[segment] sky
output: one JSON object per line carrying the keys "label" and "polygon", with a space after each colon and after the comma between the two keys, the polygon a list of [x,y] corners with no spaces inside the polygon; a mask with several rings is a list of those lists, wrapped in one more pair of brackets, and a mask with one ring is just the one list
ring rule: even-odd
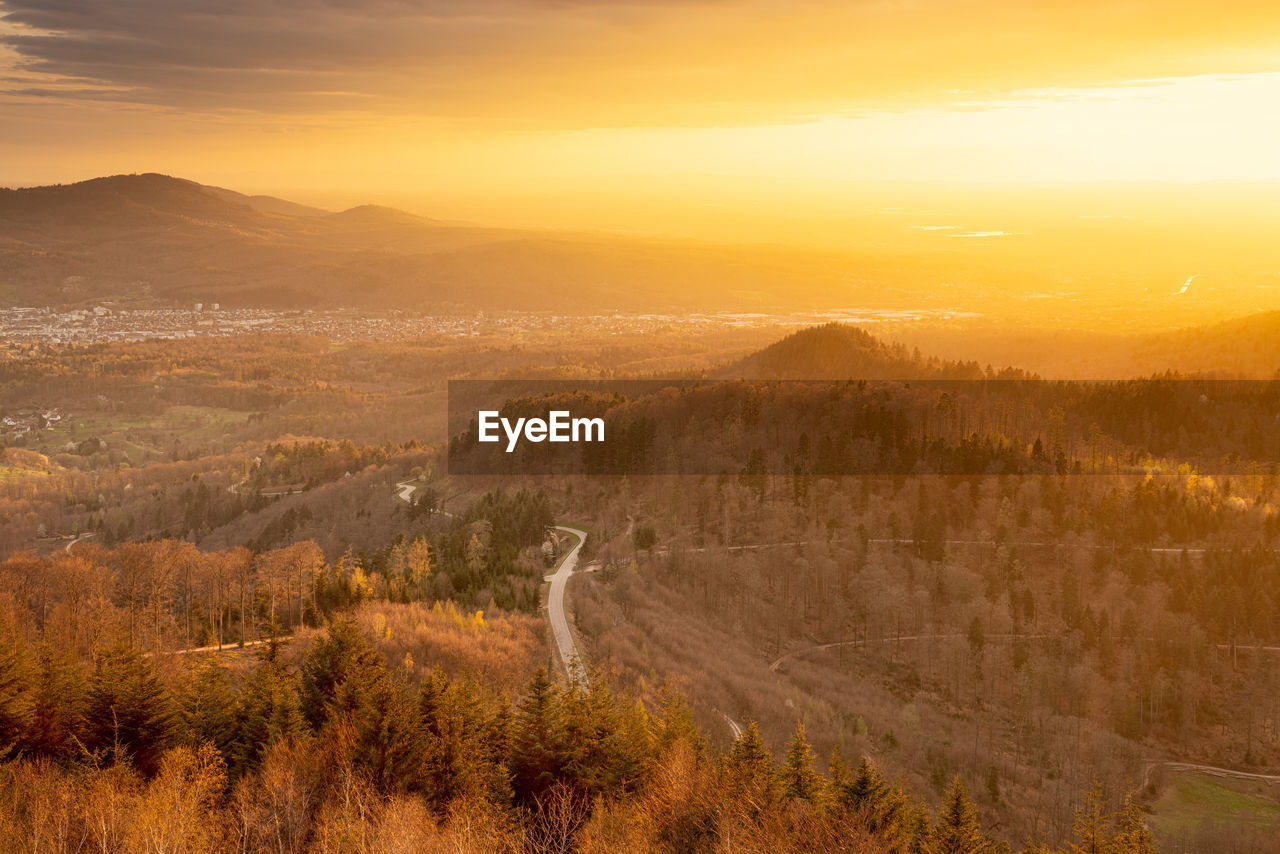
{"label": "sky", "polygon": [[0,186],[41,185],[125,172],[159,171],[248,191],[277,191],[316,199],[420,193],[449,198],[515,199],[609,191],[677,194],[695,178],[764,186],[789,181],[821,193],[859,182],[1055,183],[1261,181],[1280,178],[1280,4],[1151,0],[842,0],[110,0],[0,0]]}

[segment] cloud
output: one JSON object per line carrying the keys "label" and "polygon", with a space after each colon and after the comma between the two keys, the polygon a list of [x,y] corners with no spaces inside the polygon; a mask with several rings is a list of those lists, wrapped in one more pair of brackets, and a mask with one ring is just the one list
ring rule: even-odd
{"label": "cloud", "polygon": [[[15,97],[123,101],[191,111],[245,110],[276,114],[357,111],[424,116],[510,127],[591,127],[784,122],[821,114],[946,102],[957,88],[999,96],[1021,89],[1095,84],[1171,74],[1253,70],[1264,54],[1240,49],[1280,34],[1280,10],[1204,14],[1205,4],[1184,0],[1075,0],[1053,4],[1002,0],[860,0],[799,0],[786,4],[700,0],[93,0],[0,0],[0,48],[14,57],[5,91]],[[1233,67],[1200,67],[1225,54]],[[973,97],[957,108],[982,109]]]}

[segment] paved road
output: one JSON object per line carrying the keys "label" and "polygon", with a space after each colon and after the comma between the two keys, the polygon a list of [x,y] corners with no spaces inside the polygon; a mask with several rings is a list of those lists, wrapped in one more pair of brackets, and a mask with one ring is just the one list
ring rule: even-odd
{"label": "paved road", "polygon": [[96,536],[95,532],[88,532],[80,535],[66,544],[64,551],[70,554],[72,547],[85,540]]}
{"label": "paved road", "polygon": [[717,710],[713,710],[723,719],[728,726],[733,740],[736,741],[742,737],[744,731],[742,726],[738,722],[722,711]]}
{"label": "paved road", "polygon": [[548,577],[551,583],[548,599],[548,610],[555,642],[560,660],[570,681],[582,681],[586,676],[565,613],[565,591],[567,583],[577,567],[579,553],[587,535],[584,531],[556,525],[556,530],[574,535],[578,538],[577,544],[562,560],[554,574]]}
{"label": "paved road", "polygon": [[[1055,549],[1134,552],[1145,551],[1153,554],[1190,555],[1202,555],[1211,550],[1204,547],[1161,547],[1147,546],[1117,547],[1112,545],[1098,544],[1063,543],[1047,541],[1008,541],[957,539],[946,539],[941,542],[947,546],[977,546],[994,548],[1000,545],[1023,548],[1051,548]],[[812,544],[845,544],[853,541],[840,539],[826,540],[811,540],[813,539],[764,543],[683,548],[679,551],[690,553],[733,551],[745,551],[804,546]],[[916,545],[921,541],[909,538],[868,538],[867,544]],[[666,555],[671,552],[670,546],[653,550],[655,554]]]}
{"label": "paved road", "polygon": [[[305,491],[305,485],[297,485],[277,488],[259,491],[257,494],[267,497],[276,497],[296,494],[300,494]],[[237,495],[242,495],[241,488],[249,481],[246,478],[228,487],[228,492]]]}
{"label": "paved road", "polygon": [[411,503],[411,497],[413,493],[417,489],[417,485],[412,480],[400,482],[396,484],[397,491],[397,497],[401,500],[407,503]]}

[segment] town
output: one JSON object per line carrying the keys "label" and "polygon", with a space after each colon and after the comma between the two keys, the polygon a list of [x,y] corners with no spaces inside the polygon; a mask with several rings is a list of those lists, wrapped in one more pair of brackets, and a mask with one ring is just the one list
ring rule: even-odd
{"label": "town", "polygon": [[761,328],[783,330],[816,323],[835,321],[890,324],[945,318],[968,313],[925,310],[899,311],[864,309],[816,313],[603,314],[580,317],[543,313],[441,315],[393,310],[375,312],[345,308],[325,310],[278,310],[259,308],[225,308],[216,303],[195,303],[188,308],[126,308],[107,303],[71,309],[44,307],[0,308],[0,339],[11,345],[59,345],[262,334],[298,334],[324,337],[336,342],[363,340],[393,341],[428,336],[464,337],[491,334],[515,335],[575,327],[617,333],[736,328]]}

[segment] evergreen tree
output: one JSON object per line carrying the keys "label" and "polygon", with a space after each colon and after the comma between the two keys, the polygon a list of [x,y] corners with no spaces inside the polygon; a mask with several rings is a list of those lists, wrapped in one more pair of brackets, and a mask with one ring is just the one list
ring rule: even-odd
{"label": "evergreen tree", "polygon": [[500,771],[492,766],[504,759],[505,749],[498,753],[485,743],[491,732],[476,685],[450,681],[437,668],[426,676],[419,689],[419,714],[425,741],[422,760],[423,789],[439,811],[443,811],[451,801],[464,796],[501,798],[504,794],[509,796],[509,786],[504,767]]}
{"label": "evergreen tree", "polygon": [[302,714],[296,682],[289,676],[276,656],[268,653],[255,669],[235,710],[235,738],[230,750],[229,763],[233,778],[256,769],[271,746],[281,741],[302,739],[307,733],[306,724]]}
{"label": "evergreen tree", "polygon": [[705,750],[705,744],[701,733],[686,702],[679,694],[664,688],[658,704],[656,717],[651,723],[653,753],[658,754],[663,753],[678,741],[685,741],[698,752]]}
{"label": "evergreen tree", "polygon": [[175,715],[171,698],[144,657],[132,648],[118,648],[99,656],[89,688],[86,708],[88,747],[95,752],[110,756],[118,763],[128,756],[140,771],[149,776],[158,770],[160,757],[171,742],[175,728]]}
{"label": "evergreen tree", "polygon": [[65,761],[81,752],[80,744],[85,736],[85,709],[87,686],[84,673],[76,663],[55,655],[49,646],[41,646],[37,655],[32,719],[27,738],[29,749],[35,754]]}
{"label": "evergreen tree", "polygon": [[328,725],[342,730],[340,742],[349,749],[352,762],[370,775],[372,782],[384,791],[404,791],[420,788],[423,749],[420,721],[416,708],[403,682],[393,677],[379,661],[379,666],[358,667],[344,680],[338,683],[331,707],[332,716]]}
{"label": "evergreen tree", "polygon": [[204,743],[213,744],[226,758],[236,740],[237,730],[236,709],[237,701],[224,668],[216,664],[203,664],[192,676],[177,700],[177,710],[180,730],[186,741],[194,746]]}
{"label": "evergreen tree", "polygon": [[498,803],[510,802],[513,794],[510,761],[512,747],[514,720],[510,706],[505,701],[498,704],[496,710],[487,718],[481,740],[482,753],[487,760],[490,799]]}
{"label": "evergreen tree", "polygon": [[1095,778],[1086,797],[1085,803],[1075,811],[1073,826],[1073,838],[1069,849],[1075,854],[1104,854],[1110,826],[1110,817],[1106,812],[1106,805],[1099,782]]}
{"label": "evergreen tree", "polygon": [[578,789],[592,796],[620,794],[634,787],[642,775],[648,759],[649,749],[646,720],[641,706],[639,718],[634,708],[624,710],[601,680],[595,679],[561,695],[561,712],[564,729],[564,772],[567,779]]}
{"label": "evergreen tree", "polygon": [[554,685],[549,681],[544,670],[540,667],[532,679],[525,697],[520,703],[514,724],[511,754],[511,768],[517,797],[527,801],[542,795],[561,776],[563,723],[560,713],[560,699]]}
{"label": "evergreen tree", "polygon": [[1116,830],[1104,849],[1109,854],[1156,854],[1156,847],[1153,835],[1143,818],[1141,808],[1130,794],[1125,800],[1121,810],[1116,819]]}
{"label": "evergreen tree", "polygon": [[383,660],[353,621],[344,619],[331,624],[325,637],[315,643],[302,666],[300,695],[303,716],[314,729],[319,730],[329,717],[340,685],[362,670],[379,671],[385,667]]}
{"label": "evergreen tree", "polygon": [[887,787],[878,769],[868,757],[862,756],[856,773],[846,790],[842,793],[847,805],[854,809],[861,810],[873,816],[879,813]]}
{"label": "evergreen tree", "polygon": [[733,797],[740,799],[753,813],[762,810],[776,798],[777,780],[774,774],[772,758],[762,738],[757,724],[750,720],[745,729],[735,741],[726,760],[726,769],[729,787],[734,791]]}
{"label": "evergreen tree", "polygon": [[837,805],[842,805],[845,793],[852,782],[852,778],[838,745],[833,748],[828,764],[828,776],[832,801]]}
{"label": "evergreen tree", "polygon": [[780,787],[784,797],[801,799],[814,803],[820,800],[823,793],[823,779],[814,767],[815,754],[807,740],[804,724],[799,722],[787,749],[779,776]]}
{"label": "evergreen tree", "polygon": [[960,779],[957,775],[944,795],[942,808],[933,836],[933,849],[936,854],[979,854],[990,850],[990,841],[981,831],[976,809],[966,793]]}
{"label": "evergreen tree", "polygon": [[0,760],[7,759],[21,748],[34,719],[34,704],[31,667],[25,649],[11,641],[0,642]]}

